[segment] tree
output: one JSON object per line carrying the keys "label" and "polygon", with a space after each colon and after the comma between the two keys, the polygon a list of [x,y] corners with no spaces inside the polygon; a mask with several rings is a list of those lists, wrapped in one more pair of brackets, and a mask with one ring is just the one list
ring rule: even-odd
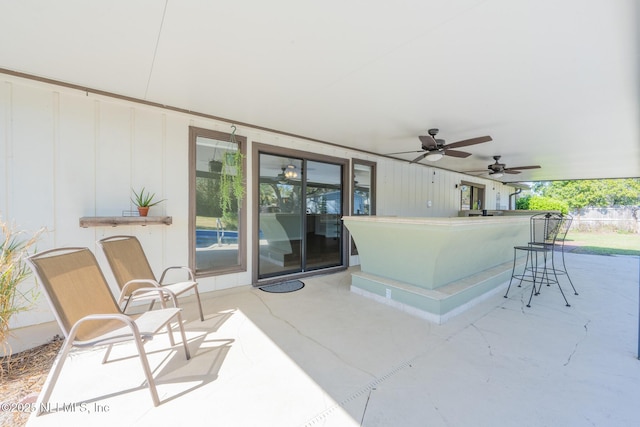
{"label": "tree", "polygon": [[633,178],[631,179],[615,179],[562,181],[544,182],[535,183],[533,187],[534,194],[555,199],[565,201],[572,210],[591,207],[635,206],[640,204],[640,178]]}
{"label": "tree", "polygon": [[529,205],[532,195],[528,194],[530,195],[523,196],[516,199],[516,209],[521,210],[529,210]]}

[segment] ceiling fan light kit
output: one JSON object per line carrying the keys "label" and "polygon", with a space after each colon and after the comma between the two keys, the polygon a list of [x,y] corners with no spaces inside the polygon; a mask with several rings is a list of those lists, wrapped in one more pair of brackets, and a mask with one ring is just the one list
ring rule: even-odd
{"label": "ceiling fan light kit", "polygon": [[439,152],[431,152],[426,155],[425,159],[429,161],[437,161],[443,158],[443,154]]}
{"label": "ceiling fan light kit", "polygon": [[284,176],[288,179],[290,179],[297,178],[298,174],[297,174],[295,166],[290,164],[284,170],[283,168]]}
{"label": "ceiling fan light kit", "polygon": [[298,174],[295,165],[289,164],[281,168],[282,172],[276,176],[278,183],[285,185],[290,183],[290,181],[298,177]]}

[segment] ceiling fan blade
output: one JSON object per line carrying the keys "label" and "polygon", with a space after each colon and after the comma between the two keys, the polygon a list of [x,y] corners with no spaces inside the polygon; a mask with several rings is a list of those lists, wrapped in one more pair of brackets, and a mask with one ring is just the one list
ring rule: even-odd
{"label": "ceiling fan blade", "polygon": [[423,136],[419,136],[419,138],[422,143],[424,147],[428,147],[430,149],[434,149],[437,147],[437,143],[435,139],[431,136],[429,135],[421,135]]}
{"label": "ceiling fan blade", "polygon": [[426,157],[429,153],[430,152],[425,152],[425,153],[417,157],[409,163],[415,163],[420,161]]}
{"label": "ceiling fan blade", "polygon": [[445,149],[444,151],[444,155],[460,158],[465,158],[471,156],[471,153],[461,151]]}
{"label": "ceiling fan blade", "polygon": [[518,170],[508,169],[504,169],[504,171],[502,172],[509,174],[517,174],[522,173]]}
{"label": "ceiling fan blade", "polygon": [[445,144],[447,145],[444,147],[450,148],[454,148],[472,145],[488,142],[493,140],[490,136],[484,136],[482,137],[478,137],[460,141],[449,144]]}
{"label": "ceiling fan blade", "polygon": [[425,150],[413,150],[411,151],[398,152],[390,153],[385,154],[388,155],[396,155],[401,154],[416,153],[420,153],[424,151]]}
{"label": "ceiling fan blade", "polygon": [[537,165],[533,165],[531,166],[511,167],[507,169],[514,171],[512,170],[519,170],[534,169],[541,168],[541,166]]}

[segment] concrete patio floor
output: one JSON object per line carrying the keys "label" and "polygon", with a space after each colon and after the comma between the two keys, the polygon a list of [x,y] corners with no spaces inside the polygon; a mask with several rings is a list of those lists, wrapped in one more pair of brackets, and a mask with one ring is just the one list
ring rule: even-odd
{"label": "concrete patio floor", "polygon": [[74,351],[69,357],[51,397],[51,404],[60,410],[29,419],[28,426],[167,426],[171,425],[252,426],[403,426],[455,427],[462,426],[640,426],[640,362],[637,358],[638,332],[639,257],[616,257],[568,254],[567,265],[580,295],[566,294],[572,306],[566,308],[557,287],[544,288],[527,309],[530,287],[515,288],[505,300],[500,292],[440,326],[350,292],[350,271],[306,279],[303,290],[278,295],[247,287],[204,295],[205,322],[200,322],[192,299],[183,304],[188,339],[193,358],[187,362],[179,344],[170,349],[166,333],[146,345],[162,404],[154,408],[133,344],[115,347],[110,364],[100,365],[104,349]]}

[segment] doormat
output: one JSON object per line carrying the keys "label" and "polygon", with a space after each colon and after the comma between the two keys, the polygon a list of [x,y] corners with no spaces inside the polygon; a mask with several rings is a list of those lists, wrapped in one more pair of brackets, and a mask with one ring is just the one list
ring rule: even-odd
{"label": "doormat", "polygon": [[299,280],[292,280],[279,283],[267,285],[258,288],[264,292],[276,293],[284,293],[293,292],[301,289],[305,286],[303,282]]}

